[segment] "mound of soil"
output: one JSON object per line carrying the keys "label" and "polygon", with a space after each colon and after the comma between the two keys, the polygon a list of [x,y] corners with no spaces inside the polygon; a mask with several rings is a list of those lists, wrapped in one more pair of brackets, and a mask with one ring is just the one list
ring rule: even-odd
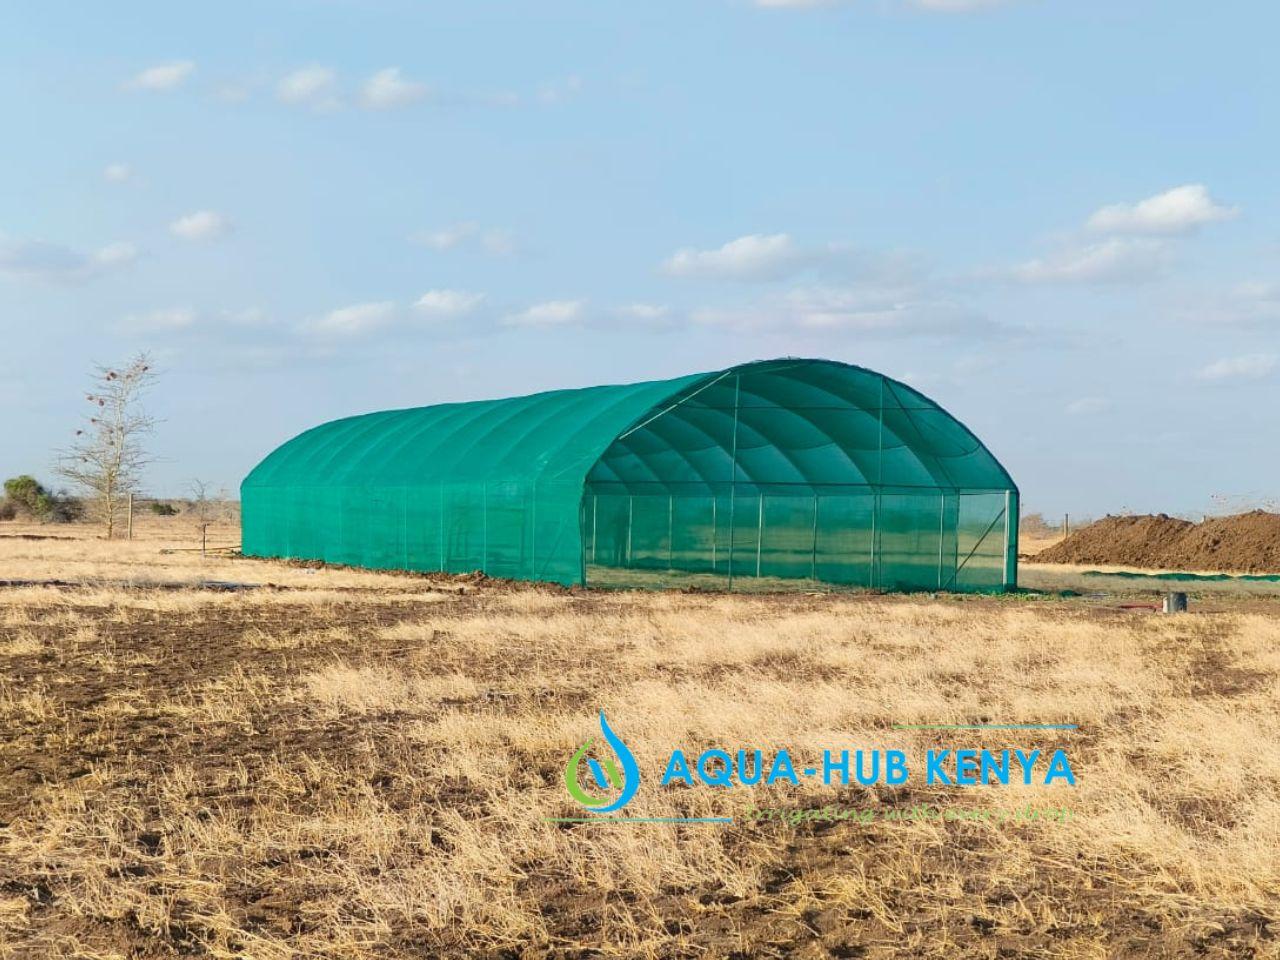
{"label": "mound of soil", "polygon": [[1164,515],[1107,517],[1079,530],[1069,538],[1034,556],[1036,562],[1115,565],[1178,570],[1205,570],[1256,573],[1280,573],[1280,515],[1258,510],[1238,515],[1207,519],[1198,524]]}

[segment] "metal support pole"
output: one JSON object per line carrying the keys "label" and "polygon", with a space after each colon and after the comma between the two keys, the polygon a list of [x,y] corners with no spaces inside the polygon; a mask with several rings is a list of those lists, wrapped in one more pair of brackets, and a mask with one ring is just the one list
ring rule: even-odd
{"label": "metal support pole", "polygon": [[761,575],[762,545],[764,525],[763,492],[758,493],[758,516],[757,539],[756,562],[756,576],[758,579]]}
{"label": "metal support pole", "polygon": [[736,458],[738,437],[740,386],[741,375],[737,374],[735,378],[734,412],[731,453],[730,500],[729,531],[728,582],[728,589],[732,591],[733,581],[733,565],[736,494]]}
{"label": "metal support pole", "polygon": [[598,510],[598,494],[593,494],[592,499],[592,527],[591,554],[592,564],[596,564],[597,552]]}
{"label": "metal support pole", "polygon": [[876,576],[876,561],[877,557],[876,542],[880,495],[877,487],[872,498],[872,509],[869,554],[868,589],[877,587]]}
{"label": "metal support pole", "polygon": [[1015,511],[1019,509],[1018,500],[1013,491],[1005,490],[1005,558],[1003,576],[1003,586],[1006,591],[1016,589],[1017,535],[1017,529],[1018,525]]}
{"label": "metal support pole", "polygon": [[813,499],[812,547],[811,566],[811,580],[817,581],[816,570],[817,542],[819,502],[817,493],[815,491]]}
{"label": "metal support pole", "polygon": [[634,495],[629,494],[628,501],[628,522],[626,546],[626,565],[629,569],[632,563],[633,533]]}
{"label": "metal support pole", "polygon": [[946,497],[945,492],[940,494],[939,529],[938,562],[937,583],[938,589],[941,589],[943,584],[943,558],[945,507]]}
{"label": "metal support pole", "polygon": [[438,504],[439,558],[439,568],[440,572],[444,572],[445,568],[445,520],[443,486],[443,481],[440,481],[438,489]]}
{"label": "metal support pole", "polygon": [[957,505],[956,509],[957,513],[955,528],[955,533],[953,537],[953,547],[951,573],[948,583],[958,587],[959,559],[959,534],[963,509],[963,494],[957,492],[956,501]]}
{"label": "metal support pole", "polygon": [[878,425],[876,474],[876,484],[873,496],[870,556],[869,587],[874,588],[880,586],[877,566],[880,559],[877,538],[879,531],[879,516],[881,505],[881,492],[883,485],[883,449],[885,386],[883,376],[879,381]]}
{"label": "metal support pole", "polygon": [[711,499],[712,519],[712,536],[711,540],[712,552],[712,572],[715,573],[717,569],[717,540],[718,536],[717,523],[717,498],[713,490]]}
{"label": "metal support pole", "polygon": [[487,574],[488,546],[487,480],[482,486],[482,557],[481,572]]}
{"label": "metal support pole", "polygon": [[668,526],[668,570],[673,570],[673,558],[674,554],[673,545],[673,514],[674,500],[673,495],[669,495]]}

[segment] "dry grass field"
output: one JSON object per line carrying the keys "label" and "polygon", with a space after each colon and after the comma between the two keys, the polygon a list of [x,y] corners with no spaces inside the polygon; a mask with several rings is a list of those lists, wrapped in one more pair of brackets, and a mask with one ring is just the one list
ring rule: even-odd
{"label": "dry grass field", "polygon": [[[59,580],[81,586],[10,585],[0,589],[0,958],[46,958],[768,957],[1280,957],[1280,601],[1274,593],[1205,592],[1186,616],[1162,617],[1106,597],[967,597],[576,592],[199,556],[179,525],[153,522],[135,542],[101,543],[82,530],[0,524],[0,580]],[[659,788],[656,776],[672,747],[787,747],[799,758],[831,745],[923,752],[927,747],[1066,748],[1079,782],[1069,786]],[[626,812],[636,816],[733,816],[730,824],[557,824],[543,818],[580,815],[562,784],[565,761],[597,728],[600,707],[636,754],[648,778]],[[754,806],[799,810],[833,804],[876,810],[875,821],[758,822],[747,815]],[[1024,732],[897,729],[895,725],[1070,721],[1080,729]],[[968,813],[963,819],[886,819],[922,806]],[[1052,820],[999,819],[996,813],[1030,809],[1070,811]],[[209,580],[262,585],[237,592],[201,586]]]}

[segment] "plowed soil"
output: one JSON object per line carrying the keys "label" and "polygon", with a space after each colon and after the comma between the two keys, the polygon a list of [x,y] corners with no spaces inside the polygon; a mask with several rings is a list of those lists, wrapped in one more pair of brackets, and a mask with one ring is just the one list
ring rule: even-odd
{"label": "plowed soil", "polygon": [[1035,562],[1131,566],[1154,569],[1266,573],[1280,573],[1280,515],[1259,510],[1237,515],[1207,519],[1197,523],[1165,515],[1109,516],[1078,531],[1065,540],[1035,555]]}
{"label": "plowed soil", "polygon": [[[83,534],[78,542],[8,540],[0,544],[0,579],[84,584],[0,588],[0,960],[417,960],[427,957],[497,960],[1098,960],[1259,960],[1280,957],[1280,859],[1276,855],[1280,762],[1265,745],[1280,743],[1278,601],[1222,595],[1170,618],[1050,593],[994,597],[699,594],[555,589],[200,556],[175,539],[106,542]],[[825,745],[904,749],[918,774],[908,784],[736,783],[731,788],[661,783],[659,775],[674,745],[691,751],[760,743],[808,758]],[[565,787],[565,763],[594,732],[605,709],[644,771],[625,824],[589,821]],[[1068,751],[1077,783],[929,784],[920,767],[927,750]],[[810,817],[829,808],[873,812],[869,822]],[[985,729],[1006,722],[1070,724],[1073,729]],[[210,591],[208,581],[264,584],[260,589]],[[1057,820],[1020,814],[1060,810]]]}

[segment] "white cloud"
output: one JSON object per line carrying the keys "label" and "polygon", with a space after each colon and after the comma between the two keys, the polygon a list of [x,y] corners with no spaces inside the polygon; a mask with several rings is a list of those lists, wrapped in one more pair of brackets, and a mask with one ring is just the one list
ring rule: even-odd
{"label": "white cloud", "polygon": [[1216,382],[1232,380],[1252,380],[1261,379],[1272,374],[1280,363],[1280,356],[1273,354],[1263,354],[1259,353],[1220,359],[1202,368],[1197,374],[1198,378],[1205,381]]}
{"label": "white cloud", "polygon": [[1170,263],[1170,250],[1161,241],[1120,238],[1112,238],[1097,243],[1068,246],[1046,257],[1033,259],[1016,266],[1010,272],[1011,278],[1026,283],[1120,283],[1144,280],[1160,274]]}
{"label": "white cloud", "polygon": [[195,70],[195,63],[188,60],[164,63],[145,69],[134,76],[125,86],[131,89],[154,91],[170,90],[182,85]]}
{"label": "white cloud", "polygon": [[158,333],[186,329],[195,325],[198,318],[196,312],[188,307],[155,310],[145,314],[136,314],[128,316],[116,327],[120,332],[131,333]]}
{"label": "white cloud", "polygon": [[718,248],[706,250],[688,248],[680,249],[663,264],[664,271],[671,275],[683,277],[746,280],[770,280],[785,277],[805,265],[808,258],[787,233],[769,235],[759,234],[747,235],[728,242]]}
{"label": "white cloud", "polygon": [[1100,397],[1083,397],[1068,403],[1065,408],[1066,414],[1074,416],[1085,416],[1098,414],[1110,410],[1112,405],[1110,400]]}
{"label": "white cloud", "polygon": [[122,266],[136,259],[137,251],[132,244],[122,242],[108,245],[92,253],[87,254],[62,245],[43,241],[9,240],[0,237],[0,275],[14,279],[38,280],[55,283],[72,283],[86,280],[106,270]]}
{"label": "white cloud", "polygon": [[1174,311],[1187,321],[1191,322],[1280,329],[1280,283],[1268,281],[1251,281],[1237,284],[1224,294],[1196,301],[1181,298]]}
{"label": "white cloud", "polygon": [[805,286],[794,288],[763,303],[725,308],[704,308],[693,311],[691,317],[694,323],[732,328],[761,330],[778,329],[822,335],[850,333],[881,337],[950,336],[977,336],[1003,329],[984,317],[955,302],[909,285],[879,285],[870,284],[851,287]]}
{"label": "white cloud", "polygon": [[133,172],[130,166],[124,163],[112,163],[105,167],[102,174],[104,181],[111,183],[122,183],[131,179]]}
{"label": "white cloud", "polygon": [[337,105],[332,93],[336,79],[335,71],[319,65],[309,65],[284,76],[276,85],[276,96],[283,103],[298,105],[308,105],[318,108],[323,108]]}
{"label": "white cloud", "polygon": [[209,210],[201,210],[179,218],[170,224],[170,232],[184,239],[196,241],[212,239],[221,236],[230,230],[231,223],[223,214]]}
{"label": "white cloud", "polygon": [[445,317],[454,317],[466,314],[474,310],[485,298],[483,294],[451,289],[434,289],[423,294],[414,304],[415,309],[429,315]]}
{"label": "white cloud", "polygon": [[514,253],[518,246],[512,232],[503,228],[485,228],[473,221],[464,221],[438,229],[416,234],[409,239],[413,242],[441,252],[457,249],[471,243],[475,243],[488,253],[495,256],[506,256]]}
{"label": "white cloud", "polygon": [[664,305],[637,302],[619,307],[616,311],[619,316],[629,319],[650,323],[655,323],[667,319],[670,314],[670,309]]}
{"label": "white cloud", "polygon": [[304,326],[311,332],[324,335],[353,336],[370,332],[390,323],[396,312],[396,305],[389,301],[380,301],[355,304],[333,310],[321,317],[315,318]]}
{"label": "white cloud", "polygon": [[1088,227],[1096,232],[1140,234],[1175,234],[1188,232],[1203,224],[1233,219],[1239,215],[1239,208],[1222,206],[1213,201],[1203,184],[1186,184],[1132,204],[1116,204],[1103,207],[1092,214],[1088,221]]}
{"label": "white cloud", "polygon": [[272,318],[262,307],[251,306],[237,310],[224,311],[222,317],[228,322],[236,326],[261,327],[272,323]]}
{"label": "white cloud", "polygon": [[434,249],[443,251],[454,249],[466,241],[478,235],[480,231],[479,225],[473,222],[464,222],[445,227],[440,229],[415,235],[412,239],[416,242]]}
{"label": "white cloud", "polygon": [[584,302],[580,300],[557,300],[535,304],[523,311],[510,315],[504,319],[503,324],[510,326],[552,327],[569,325],[578,322],[583,315]]}
{"label": "white cloud", "polygon": [[426,84],[405,79],[397,66],[378,71],[367,80],[363,89],[363,99],[366,106],[373,109],[388,109],[407,105],[423,99],[429,93]]}
{"label": "white cloud", "polygon": [[138,252],[134,244],[127,242],[117,242],[103,247],[94,254],[95,263],[108,266],[125,264],[133,261],[137,258]]}

